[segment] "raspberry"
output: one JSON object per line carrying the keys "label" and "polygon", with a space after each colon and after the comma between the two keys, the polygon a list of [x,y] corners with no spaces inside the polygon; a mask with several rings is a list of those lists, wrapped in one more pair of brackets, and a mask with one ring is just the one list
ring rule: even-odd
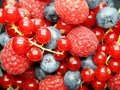
{"label": "raspberry", "polygon": [[77,27],[76,25],[75,29],[74,27],[70,33],[68,33],[67,38],[69,38],[71,42],[72,46],[73,47],[69,50],[72,55],[77,56],[84,57],[88,56],[93,53],[96,49],[98,45],[98,41],[94,33],[89,29],[83,26],[78,25]]}
{"label": "raspberry", "polygon": [[69,90],[65,87],[64,82],[64,80],[62,76],[58,75],[52,75],[48,76],[43,80],[40,81],[39,86],[39,90]]}
{"label": "raspberry", "polygon": [[1,57],[2,61],[2,65],[5,70],[10,74],[14,74],[14,75],[23,73],[29,66],[30,62],[28,58],[24,55],[20,55],[16,54],[16,53],[13,49],[11,43],[11,41],[9,41],[5,46],[3,50],[2,51]]}
{"label": "raspberry", "polygon": [[111,77],[108,81],[108,88],[111,90],[120,90],[120,72],[118,73],[114,76]]}
{"label": "raspberry", "polygon": [[62,20],[66,22],[68,24],[78,24],[84,22],[86,20],[89,13],[89,10],[86,0],[55,0],[54,4],[56,12]]}
{"label": "raspberry", "polygon": [[31,17],[34,18],[44,18],[44,10],[43,12],[45,5],[46,7],[47,3],[42,1],[36,0],[20,0],[19,2],[21,7],[27,9],[29,12]]}

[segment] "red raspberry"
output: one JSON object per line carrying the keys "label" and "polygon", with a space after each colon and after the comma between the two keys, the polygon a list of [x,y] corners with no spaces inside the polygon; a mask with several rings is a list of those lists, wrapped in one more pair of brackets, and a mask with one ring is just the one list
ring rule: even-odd
{"label": "red raspberry", "polygon": [[36,0],[20,0],[19,2],[21,7],[27,9],[29,12],[31,17],[36,18],[44,18],[44,8],[47,4],[47,3],[42,1]]}
{"label": "red raspberry", "polygon": [[47,76],[44,80],[40,81],[39,86],[39,90],[69,90],[65,87],[64,82],[64,78],[62,76],[58,75],[49,75],[51,76]]}
{"label": "red raspberry", "polygon": [[84,57],[88,56],[93,53],[96,49],[98,45],[98,41],[94,33],[89,29],[83,26],[78,25],[77,27],[76,25],[75,29],[74,27],[70,33],[68,33],[67,38],[69,38],[71,42],[72,48],[69,50],[72,55],[77,56]]}
{"label": "red raspberry", "polygon": [[11,41],[9,41],[5,46],[3,50],[2,51],[1,57],[2,61],[2,65],[5,70],[10,74],[14,74],[14,75],[23,73],[29,66],[30,62],[28,58],[24,55],[20,55],[16,54],[16,53],[13,49],[11,43]]}
{"label": "red raspberry", "polygon": [[118,73],[114,76],[111,77],[108,81],[108,88],[111,90],[120,90],[120,72]]}
{"label": "red raspberry", "polygon": [[86,0],[55,0],[55,4],[54,2],[56,12],[60,17],[60,18],[68,24],[78,24],[84,22],[86,20],[89,13],[89,10]]}

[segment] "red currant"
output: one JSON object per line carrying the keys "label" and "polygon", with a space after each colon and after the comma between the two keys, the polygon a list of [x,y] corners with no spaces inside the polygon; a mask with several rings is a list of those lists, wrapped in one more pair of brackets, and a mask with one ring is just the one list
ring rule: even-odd
{"label": "red currant", "polygon": [[89,14],[87,18],[82,24],[87,27],[89,27],[93,26],[96,22],[96,18],[94,17],[96,17],[94,13],[91,11],[89,11]]}
{"label": "red currant", "polygon": [[37,32],[38,29],[46,25],[44,20],[42,19],[35,18],[34,21],[34,28],[33,32]]}
{"label": "red currant", "polygon": [[5,16],[6,21],[10,23],[16,22],[20,20],[20,16],[18,8],[13,6],[11,6],[7,8],[4,8],[4,12],[3,13]]}
{"label": "red currant", "polygon": [[104,65],[106,61],[107,57],[105,53],[103,52],[98,52],[93,56],[93,60],[96,65]]}
{"label": "red currant", "polygon": [[101,28],[96,27],[96,28],[93,29],[93,31],[95,34],[99,42],[101,42],[103,40],[104,34],[104,30]]}
{"label": "red currant", "polygon": [[111,59],[110,60],[108,63],[108,66],[112,72],[118,72],[120,68],[120,59],[116,59],[113,58]]}
{"label": "red currant", "polygon": [[69,24],[67,24],[63,21],[60,19],[59,19],[56,26],[57,26],[57,27],[60,31],[62,34],[67,34],[71,31],[73,26]]}
{"label": "red currant", "polygon": [[118,42],[116,42],[109,44],[107,47],[107,52],[111,57],[116,58],[120,58],[120,46]]}
{"label": "red currant", "polygon": [[29,49],[30,45],[29,41],[26,37],[22,36],[17,36],[13,38],[12,41],[12,47],[15,52],[19,54],[26,54]]}
{"label": "red currant", "polygon": [[25,80],[24,79],[24,78],[19,75],[16,75],[15,78],[15,83],[14,87],[17,88],[19,89],[17,90],[22,90],[23,88],[23,84]]}
{"label": "red currant", "polygon": [[28,79],[30,80],[25,81],[24,86],[24,90],[39,90],[39,85],[37,81],[38,80],[32,79]]}
{"label": "red currant", "polygon": [[98,66],[95,71],[95,76],[97,79],[97,80],[101,81],[105,81],[109,79],[111,75],[111,71],[107,66],[103,65],[99,66]]}
{"label": "red currant", "polygon": [[84,80],[82,81],[88,82],[92,82],[90,81],[94,80],[94,70],[93,70],[89,68],[85,68],[83,70],[82,68],[81,74],[81,78]]}
{"label": "red currant", "polygon": [[100,52],[108,53],[107,52],[107,45],[105,44],[99,44],[97,50],[95,51]]}
{"label": "red currant", "polygon": [[28,58],[33,62],[40,61],[42,59],[43,55],[43,53],[41,49],[37,47],[33,46],[34,47],[31,47],[27,53]]}
{"label": "red currant", "polygon": [[47,28],[48,27],[41,27],[41,29],[40,27],[36,33],[36,38],[37,42],[44,44],[46,44],[50,41],[51,37],[51,33],[50,32]]}
{"label": "red currant", "polygon": [[72,56],[70,57],[66,60],[67,66],[69,70],[76,71],[80,69],[81,65],[81,61],[79,57],[75,57],[74,55],[74,57]]}
{"label": "red currant", "polygon": [[57,48],[62,51],[68,51],[71,47],[71,43],[69,39],[65,37],[61,37],[63,38],[58,39],[57,44]]}
{"label": "red currant", "polygon": [[[54,52],[54,58],[59,61],[64,60],[67,55],[67,52],[62,53],[64,54],[55,54]],[[58,50],[56,50],[56,52],[61,52]]]}
{"label": "red currant", "polygon": [[67,66],[65,62],[61,62],[59,67],[56,72],[57,72],[57,74],[61,75],[65,76],[64,75],[68,70]]}
{"label": "red currant", "polygon": [[96,79],[94,80],[93,80],[91,84],[93,85],[91,86],[95,89],[93,90],[104,90],[106,85],[106,83],[104,82],[99,81]]}
{"label": "red currant", "polygon": [[33,21],[32,23],[31,19],[27,18],[23,18],[19,23],[19,27],[20,33],[21,31],[24,35],[29,36],[32,34],[34,26]]}
{"label": "red currant", "polygon": [[7,88],[10,86],[12,86],[10,87],[14,86],[15,80],[13,76],[14,75],[9,74],[5,74],[1,77],[0,78],[0,86],[1,86],[6,89]]}
{"label": "red currant", "polygon": [[106,44],[110,44],[117,41],[118,40],[118,36],[120,36],[116,33],[114,32],[110,32],[106,34],[104,39]]}
{"label": "red currant", "polygon": [[12,29],[12,24],[8,23],[5,28],[7,29],[5,29],[7,33],[10,37],[14,37],[18,35],[18,32],[17,34],[13,28]]}

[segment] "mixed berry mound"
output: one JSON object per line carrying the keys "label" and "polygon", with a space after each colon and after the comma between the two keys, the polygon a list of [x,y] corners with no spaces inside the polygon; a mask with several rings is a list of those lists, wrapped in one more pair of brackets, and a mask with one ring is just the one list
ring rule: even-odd
{"label": "mixed berry mound", "polygon": [[96,49],[98,45],[98,40],[93,32],[89,29],[83,26],[78,25],[77,27],[76,25],[75,29],[74,27],[70,33],[68,33],[67,38],[69,38],[71,42],[72,48],[69,50],[71,54],[75,56],[86,57],[93,53]]}
{"label": "mixed berry mound", "polygon": [[2,61],[2,65],[6,72],[7,70],[7,73],[12,74],[14,75],[23,73],[29,66],[30,63],[28,58],[24,55],[18,55],[13,49],[11,43],[11,41],[10,41],[4,46],[4,50],[3,48],[1,56]]}
{"label": "mixed berry mound", "polygon": [[87,0],[55,0],[54,4],[56,12],[62,20],[69,24],[78,24],[84,22],[86,20],[89,13],[89,10],[88,5],[86,1]]}

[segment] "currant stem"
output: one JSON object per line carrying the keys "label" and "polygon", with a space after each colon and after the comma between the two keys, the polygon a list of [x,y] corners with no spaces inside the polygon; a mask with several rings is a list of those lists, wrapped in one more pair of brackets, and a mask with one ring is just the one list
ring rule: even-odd
{"label": "currant stem", "polygon": [[15,31],[17,33],[22,36],[23,35],[13,23],[12,26],[12,27]]}
{"label": "currant stem", "polygon": [[105,63],[107,66],[110,59],[112,57],[109,55],[106,60],[106,63]]}
{"label": "currant stem", "polygon": [[[46,51],[56,54],[63,54],[65,52],[57,52],[50,49],[44,48],[43,45],[40,45],[32,41],[30,37],[28,40],[29,40],[30,44],[38,47],[41,49],[42,49],[43,52]],[[18,26],[17,28],[13,23],[12,26],[12,27],[15,31],[16,32],[20,35],[23,36],[23,34],[18,30]]]}
{"label": "currant stem", "polygon": [[46,51],[56,54],[63,54],[65,52],[59,52],[53,51],[50,49],[49,49],[42,47],[44,45],[39,45],[32,41],[31,40],[30,38],[29,41],[32,45],[33,45],[38,47],[44,51]]}
{"label": "currant stem", "polygon": [[120,45],[120,34],[117,41],[117,44]]}

